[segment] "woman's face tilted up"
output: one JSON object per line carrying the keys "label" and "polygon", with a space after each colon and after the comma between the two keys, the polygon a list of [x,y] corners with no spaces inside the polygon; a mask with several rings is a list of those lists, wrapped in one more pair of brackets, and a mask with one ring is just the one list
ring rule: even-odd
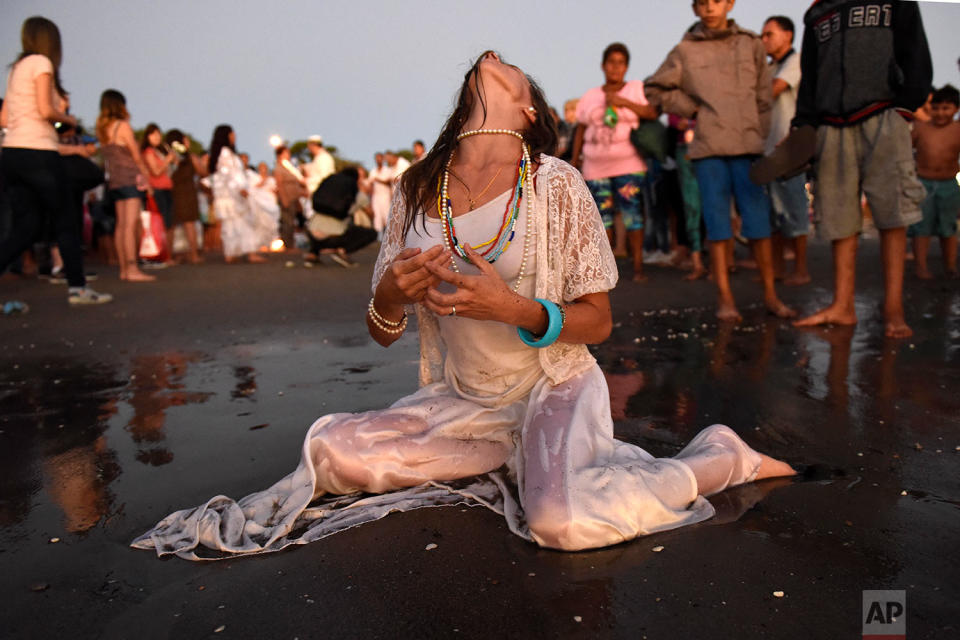
{"label": "woman's face tilted up", "polygon": [[[478,62],[480,91],[487,107],[487,122],[485,126],[524,130],[532,119],[528,110],[532,101],[530,85],[525,73],[517,67],[504,62],[495,51],[486,51]],[[470,79],[470,89],[478,96],[478,83],[475,76]],[[474,100],[474,112],[483,111],[479,100]]]}

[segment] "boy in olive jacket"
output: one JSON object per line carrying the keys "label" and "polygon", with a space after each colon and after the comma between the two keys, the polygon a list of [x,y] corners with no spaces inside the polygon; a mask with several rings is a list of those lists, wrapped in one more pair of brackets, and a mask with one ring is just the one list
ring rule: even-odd
{"label": "boy in olive jacket", "polygon": [[748,239],[763,282],[765,304],[770,312],[780,317],[791,317],[796,314],[779,300],[775,290],[771,247],[770,202],[764,189],[750,181],[748,174],[753,159],[763,154],[772,111],[772,82],[765,49],[758,35],[740,27],[728,17],[735,0],[694,0],[693,10],[699,20],[669,54],[660,67],[644,84],[647,99],[663,111],[686,118],[696,118],[695,138],[689,147],[689,157],[693,161],[700,193],[714,280],[718,288],[718,319],[741,321],[731,290],[728,275],[727,248],[732,241],[730,202],[733,197],[742,220],[742,233]]}

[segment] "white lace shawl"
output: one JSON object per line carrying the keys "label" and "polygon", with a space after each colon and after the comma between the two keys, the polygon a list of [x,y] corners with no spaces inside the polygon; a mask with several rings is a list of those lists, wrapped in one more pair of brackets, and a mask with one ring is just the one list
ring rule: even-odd
{"label": "white lace shawl", "polygon": [[[579,172],[568,164],[554,157],[542,155],[534,184],[535,198],[534,207],[536,242],[536,297],[554,301],[570,302],[586,294],[612,290],[618,279],[617,267],[596,205]],[[443,380],[444,349],[436,316],[420,303],[415,306],[420,338],[420,386]],[[541,366],[553,385],[559,384],[584,371],[594,364],[595,360],[585,345],[558,342],[539,351]],[[391,204],[390,215],[373,276],[372,287],[374,292],[385,271],[404,247],[403,223],[405,215],[405,206],[398,188]]]}

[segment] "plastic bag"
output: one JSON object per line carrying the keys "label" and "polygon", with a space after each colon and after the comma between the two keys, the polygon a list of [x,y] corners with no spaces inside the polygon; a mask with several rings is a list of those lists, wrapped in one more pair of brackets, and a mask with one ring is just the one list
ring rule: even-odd
{"label": "plastic bag", "polygon": [[141,211],[142,233],[139,252],[140,258],[162,262],[169,260],[170,254],[165,232],[163,219],[152,196],[148,196],[146,210]]}

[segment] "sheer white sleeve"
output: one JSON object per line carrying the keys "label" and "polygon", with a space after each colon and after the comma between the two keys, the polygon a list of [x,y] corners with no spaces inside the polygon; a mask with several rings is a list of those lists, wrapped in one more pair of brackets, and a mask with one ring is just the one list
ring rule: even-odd
{"label": "sheer white sleeve", "polygon": [[552,176],[549,191],[549,219],[563,221],[558,229],[562,258],[560,268],[564,301],[572,301],[586,294],[608,291],[615,287],[618,277],[617,266],[599,213],[594,200],[579,172],[566,163],[558,162],[558,169]]}
{"label": "sheer white sleeve", "polygon": [[406,212],[406,207],[399,189],[396,189],[391,204],[387,225],[383,233],[381,248],[374,269],[372,283],[372,292],[375,292],[382,277],[396,257],[404,248],[404,236],[403,229]]}

